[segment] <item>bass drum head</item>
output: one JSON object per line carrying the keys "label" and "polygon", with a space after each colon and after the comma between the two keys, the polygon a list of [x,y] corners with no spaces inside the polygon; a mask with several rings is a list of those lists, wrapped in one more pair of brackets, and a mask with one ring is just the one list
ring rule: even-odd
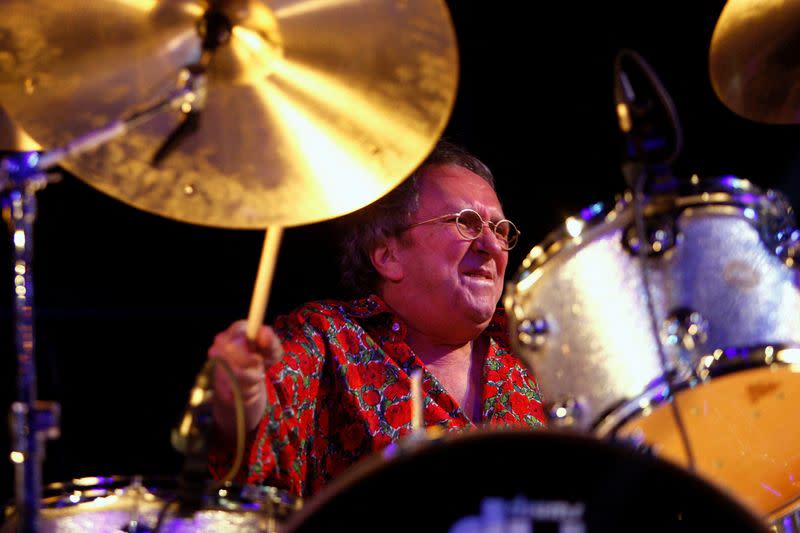
{"label": "bass drum head", "polygon": [[[652,406],[621,424],[614,435],[624,440],[628,439],[649,446],[653,454],[689,468],[731,491],[750,508],[764,517],[777,513],[800,498],[800,426],[786,422],[793,419],[796,407],[800,402],[800,371],[795,364],[775,364],[735,371],[673,393],[672,402]],[[793,353],[800,357],[800,347],[775,352]],[[730,350],[738,356],[741,350]]]}
{"label": "bass drum head", "polygon": [[676,465],[592,437],[553,431],[484,430],[446,436],[440,439],[399,446],[396,453],[366,458],[309,500],[286,522],[284,533],[316,532],[329,530],[399,532],[428,531],[460,533],[477,532],[618,532],[622,531],[675,532],[767,532],[767,525],[727,494]]}

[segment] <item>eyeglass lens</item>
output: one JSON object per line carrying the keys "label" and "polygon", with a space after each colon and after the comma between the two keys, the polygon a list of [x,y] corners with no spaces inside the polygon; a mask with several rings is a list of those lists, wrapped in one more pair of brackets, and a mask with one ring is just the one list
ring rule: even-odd
{"label": "eyeglass lens", "polygon": [[[481,233],[483,229],[484,221],[476,211],[466,210],[461,213],[457,219],[458,228],[465,237],[472,239],[477,238]],[[507,245],[513,245],[516,238],[516,231],[512,225],[507,221],[503,220],[496,224],[490,224],[498,238]]]}

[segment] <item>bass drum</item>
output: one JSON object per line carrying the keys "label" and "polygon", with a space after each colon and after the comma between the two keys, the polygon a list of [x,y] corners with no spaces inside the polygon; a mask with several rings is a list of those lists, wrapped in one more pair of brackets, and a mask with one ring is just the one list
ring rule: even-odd
{"label": "bass drum", "polygon": [[[179,492],[176,480],[133,477],[88,477],[47,486],[41,505],[41,533],[73,533],[90,531],[140,533],[207,533],[225,531],[256,533],[279,533],[287,517],[302,505],[302,501],[272,487],[208,485],[200,508],[183,516],[178,511]],[[6,510],[6,519],[0,529],[0,533],[16,533],[19,523],[11,505]]]}
{"label": "bass drum", "polygon": [[485,430],[446,435],[438,439],[401,445],[385,453],[364,459],[305,502],[304,507],[287,520],[286,533],[330,531],[367,532],[407,532],[414,531],[461,533],[498,532],[659,532],[767,532],[767,525],[736,502],[731,496],[675,465],[593,437],[548,430]]}
{"label": "bass drum", "polygon": [[[599,204],[588,207],[530,252],[505,294],[514,346],[535,372],[550,412],[551,426],[566,425],[601,437],[633,441],[724,486],[765,518],[782,510],[800,495],[800,426],[792,423],[800,397],[800,239],[788,201],[776,191],[762,192],[745,180],[729,177],[702,180],[695,177],[686,182],[665,185],[645,199],[639,229],[629,195],[610,207]],[[642,228],[647,240],[640,244]]]}

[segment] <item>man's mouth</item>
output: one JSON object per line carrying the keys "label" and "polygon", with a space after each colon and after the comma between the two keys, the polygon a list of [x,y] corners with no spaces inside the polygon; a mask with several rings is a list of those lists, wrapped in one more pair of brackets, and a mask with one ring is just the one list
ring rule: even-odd
{"label": "man's mouth", "polygon": [[493,281],[494,277],[493,273],[487,269],[479,269],[477,270],[473,270],[465,272],[464,275],[470,278],[476,279]]}

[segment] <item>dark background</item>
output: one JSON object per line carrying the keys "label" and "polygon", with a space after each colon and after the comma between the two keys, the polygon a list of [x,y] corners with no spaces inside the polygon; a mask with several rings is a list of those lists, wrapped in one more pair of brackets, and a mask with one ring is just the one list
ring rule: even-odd
{"label": "dark background", "polygon": [[[626,187],[620,171],[620,136],[614,113],[612,89],[613,59],[621,48],[633,48],[648,61],[673,99],[683,127],[685,145],[673,168],[678,176],[732,174],[787,192],[797,207],[800,188],[796,154],[800,141],[800,125],[777,126],[751,122],[733,113],[714,95],[709,78],[708,54],[712,33],[724,2],[711,0],[584,3],[450,0],[449,4],[459,44],[461,75],[456,104],[446,133],[472,150],[493,168],[507,215],[523,230],[522,242],[511,254],[508,275],[512,277],[527,252],[568,216],[591,203],[613,197]],[[104,195],[70,175],[40,193],[34,268],[39,398],[59,401],[62,407],[61,438],[46,445],[45,483],[83,476],[120,474],[171,475],[179,472],[183,457],[172,449],[169,436],[185,406],[187,396],[214,334],[238,318],[246,318],[264,233],[199,227],[145,213]],[[336,296],[335,230],[331,222],[287,229],[279,258],[268,313],[269,319],[311,298]],[[11,256],[8,239],[0,242],[0,319],[0,407],[6,410],[15,396],[16,362],[13,341]],[[13,495],[7,428],[0,429],[0,498]]]}

